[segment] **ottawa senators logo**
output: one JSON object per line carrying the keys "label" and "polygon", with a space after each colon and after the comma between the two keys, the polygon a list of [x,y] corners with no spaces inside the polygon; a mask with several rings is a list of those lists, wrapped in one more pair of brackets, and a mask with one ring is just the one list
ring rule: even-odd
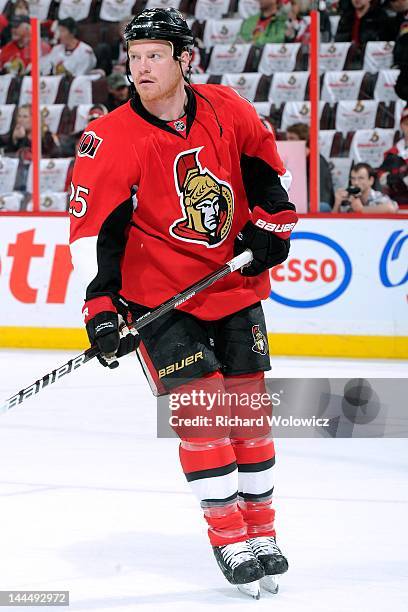
{"label": "ottawa senators logo", "polygon": [[252,325],[252,333],[254,341],[254,345],[253,345],[251,350],[262,355],[267,355],[268,351],[268,345],[265,336],[260,329],[260,325]]}
{"label": "ottawa senators logo", "polygon": [[94,158],[100,145],[103,141],[103,139],[99,137],[92,131],[84,132],[79,144],[77,153],[78,157],[87,157]]}
{"label": "ottawa senators logo", "polygon": [[172,224],[169,229],[171,236],[189,242],[198,242],[210,248],[218,246],[227,236],[230,230],[233,218],[234,200],[232,189],[230,185],[214,176],[207,168],[203,169],[199,161],[198,157],[202,147],[183,152],[176,157],[174,164],[174,179],[181,206],[183,217]]}

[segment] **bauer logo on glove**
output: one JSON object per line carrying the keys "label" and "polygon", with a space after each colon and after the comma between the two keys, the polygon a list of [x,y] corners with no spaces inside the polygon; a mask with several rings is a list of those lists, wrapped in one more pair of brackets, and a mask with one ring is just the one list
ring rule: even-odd
{"label": "bauer logo on glove", "polygon": [[252,221],[248,221],[236,237],[234,245],[234,255],[238,255],[246,249],[251,249],[253,256],[253,262],[240,270],[243,276],[255,276],[281,263],[287,259],[290,247],[290,235],[298,220],[294,205],[289,202],[282,202],[275,205],[276,212],[270,213],[259,206],[255,206],[252,216]]}

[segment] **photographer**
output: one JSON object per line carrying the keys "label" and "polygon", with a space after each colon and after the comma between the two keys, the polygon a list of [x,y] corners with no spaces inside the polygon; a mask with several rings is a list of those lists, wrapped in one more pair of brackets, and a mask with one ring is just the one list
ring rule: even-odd
{"label": "photographer", "polygon": [[369,214],[375,214],[394,213],[398,211],[398,205],[386,195],[373,189],[375,179],[375,175],[374,171],[369,164],[363,163],[358,163],[351,169],[350,186],[345,189],[339,188],[335,193],[335,201],[332,212],[347,212]]}

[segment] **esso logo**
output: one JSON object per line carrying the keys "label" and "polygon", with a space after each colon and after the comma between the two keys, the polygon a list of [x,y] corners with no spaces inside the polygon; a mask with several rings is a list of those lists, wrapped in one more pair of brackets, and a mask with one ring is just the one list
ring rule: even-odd
{"label": "esso logo", "polygon": [[408,282],[408,268],[407,264],[408,258],[408,234],[401,230],[398,230],[392,233],[385,246],[381,256],[379,269],[381,282],[387,288],[400,286]]}
{"label": "esso logo", "polygon": [[281,304],[296,308],[312,308],[327,304],[338,298],[347,288],[350,282],[352,274],[352,265],[349,257],[343,248],[332,239],[320,234],[309,232],[295,232],[291,237],[292,242],[296,241],[296,247],[292,243],[291,254],[286,262],[273,268],[271,272],[272,291],[270,295],[271,299]]}

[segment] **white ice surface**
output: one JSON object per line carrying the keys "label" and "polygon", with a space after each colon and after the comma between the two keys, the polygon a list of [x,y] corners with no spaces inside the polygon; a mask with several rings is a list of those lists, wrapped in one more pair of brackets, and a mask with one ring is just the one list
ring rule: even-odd
{"label": "white ice surface", "polygon": [[[277,439],[276,504],[279,542],[289,559],[290,570],[282,579],[279,595],[264,594],[260,601],[249,600],[223,579],[208,544],[204,520],[179,467],[177,441],[156,439],[155,402],[134,359],[126,357],[116,371],[108,371],[93,361],[22,405],[0,416],[0,590],[70,590],[71,611],[130,612],[236,610],[295,612],[344,612],[348,611],[397,612],[408,610],[408,462],[407,441],[395,439],[307,440]],[[275,376],[372,376],[387,377],[408,375],[407,362],[394,362],[299,359],[273,359]],[[0,401],[73,356],[64,352],[0,351]]]}

